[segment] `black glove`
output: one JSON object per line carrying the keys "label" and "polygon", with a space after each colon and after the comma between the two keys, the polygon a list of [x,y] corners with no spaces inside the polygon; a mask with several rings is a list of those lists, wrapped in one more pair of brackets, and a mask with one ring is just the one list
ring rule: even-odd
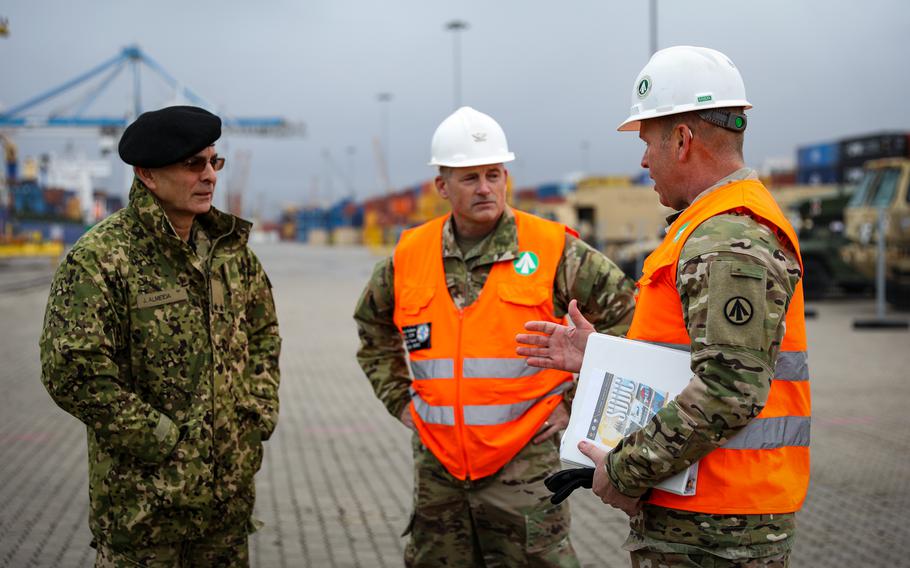
{"label": "black glove", "polygon": [[564,470],[552,475],[545,480],[545,486],[554,494],[550,499],[551,503],[555,505],[564,501],[577,487],[591,488],[593,484],[594,468],[588,467]]}

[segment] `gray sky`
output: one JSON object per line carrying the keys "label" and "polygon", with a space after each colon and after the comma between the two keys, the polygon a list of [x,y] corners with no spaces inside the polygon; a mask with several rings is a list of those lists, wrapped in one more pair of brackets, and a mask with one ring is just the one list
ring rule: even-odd
{"label": "gray sky", "polygon": [[[614,131],[628,112],[633,81],[649,57],[648,0],[605,1],[407,1],[299,0],[197,2],[117,0],[14,0],[0,4],[0,16],[8,19],[12,35],[0,39],[0,106],[15,105],[81,73],[115,55],[123,46],[135,43],[184,84],[232,115],[281,115],[307,124],[307,136],[295,139],[231,138],[220,146],[230,158],[240,148],[253,152],[246,203],[260,200],[271,214],[281,205],[337,198],[347,192],[343,178],[331,175],[323,154],[328,150],[345,176],[352,171],[359,199],[381,190],[372,141],[381,135],[381,106],[375,94],[390,91],[389,166],[393,187],[402,188],[430,178],[429,141],[436,126],[453,108],[453,36],[442,28],[452,18],[467,20],[471,28],[462,33],[462,102],[494,116],[504,128],[517,159],[509,168],[518,187],[559,180],[588,164],[591,174],[636,174],[643,146],[634,134]],[[752,105],[746,141],[746,160],[757,168],[768,158],[793,157],[797,146],[885,130],[910,130],[910,75],[906,61],[910,48],[910,4],[905,0],[765,0],[659,0],[658,47],[682,44],[707,46],[723,51],[740,67]],[[123,114],[130,104],[129,75],[125,72],[88,114]],[[151,73],[143,73],[143,98],[147,108],[170,105],[173,96]],[[52,136],[32,134],[17,137],[25,155],[64,147],[59,131]],[[97,156],[94,138],[70,133],[77,146]],[[112,189],[126,192],[120,170],[108,183]],[[76,100],[73,95],[44,110]]]}

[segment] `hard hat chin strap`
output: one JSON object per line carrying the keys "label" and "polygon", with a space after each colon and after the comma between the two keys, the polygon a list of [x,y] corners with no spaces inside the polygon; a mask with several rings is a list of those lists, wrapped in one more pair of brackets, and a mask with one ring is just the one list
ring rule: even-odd
{"label": "hard hat chin strap", "polygon": [[729,130],[736,132],[742,132],[746,129],[747,123],[747,118],[745,114],[733,111],[717,109],[700,111],[697,113],[700,118],[708,122]]}

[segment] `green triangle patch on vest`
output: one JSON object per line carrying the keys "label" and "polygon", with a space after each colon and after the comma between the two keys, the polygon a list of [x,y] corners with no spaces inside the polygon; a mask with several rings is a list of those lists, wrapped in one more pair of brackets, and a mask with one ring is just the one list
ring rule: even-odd
{"label": "green triangle patch on vest", "polygon": [[539,259],[535,253],[530,251],[526,251],[520,253],[517,259],[513,262],[513,266],[516,272],[521,275],[531,275],[538,269],[539,263]]}

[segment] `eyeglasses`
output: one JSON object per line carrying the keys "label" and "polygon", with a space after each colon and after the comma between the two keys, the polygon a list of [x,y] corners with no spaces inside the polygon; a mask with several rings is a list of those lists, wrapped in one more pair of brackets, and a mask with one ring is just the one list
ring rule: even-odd
{"label": "eyeglasses", "polygon": [[204,171],[207,164],[211,164],[212,168],[216,171],[220,171],[224,166],[226,161],[224,157],[220,157],[216,154],[212,158],[208,159],[202,156],[195,156],[184,161],[181,165],[186,169],[195,173],[200,173]]}

